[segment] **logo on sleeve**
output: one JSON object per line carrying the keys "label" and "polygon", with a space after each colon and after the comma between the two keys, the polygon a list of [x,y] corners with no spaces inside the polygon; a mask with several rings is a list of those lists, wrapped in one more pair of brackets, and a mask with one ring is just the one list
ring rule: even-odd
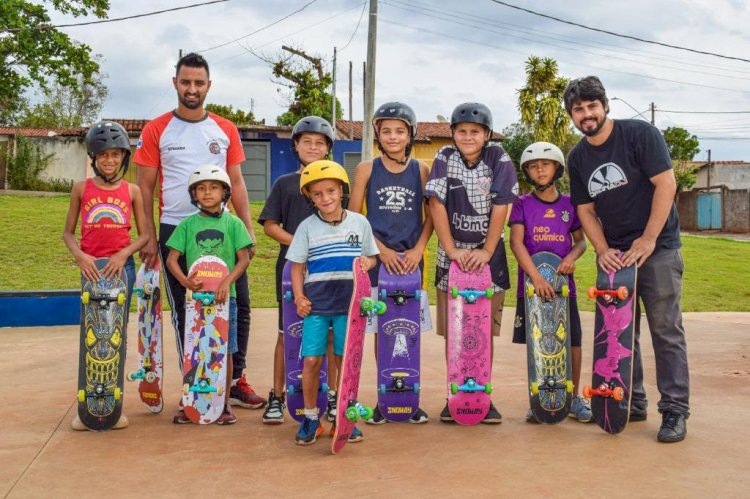
{"label": "logo on sleeve", "polygon": [[216,140],[210,140],[208,144],[208,148],[210,153],[216,155],[220,154],[221,152],[221,147],[218,141]]}
{"label": "logo on sleeve", "polygon": [[621,187],[628,184],[628,180],[623,171],[619,166],[610,162],[600,166],[594,171],[589,179],[588,183],[589,197],[594,198],[607,191]]}

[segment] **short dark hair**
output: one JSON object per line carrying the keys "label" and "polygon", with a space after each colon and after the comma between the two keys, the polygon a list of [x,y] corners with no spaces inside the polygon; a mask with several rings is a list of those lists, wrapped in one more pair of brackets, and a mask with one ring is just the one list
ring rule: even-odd
{"label": "short dark hair", "polygon": [[603,84],[597,76],[587,76],[585,77],[571,80],[568,84],[564,92],[564,100],[565,108],[569,115],[574,104],[584,101],[591,101],[600,100],[608,112],[608,99]]}
{"label": "short dark hair", "polygon": [[175,77],[179,72],[180,68],[183,66],[195,68],[205,68],[208,77],[210,77],[210,73],[208,64],[204,57],[196,53],[191,52],[181,57],[178,61],[176,65],[176,70]]}

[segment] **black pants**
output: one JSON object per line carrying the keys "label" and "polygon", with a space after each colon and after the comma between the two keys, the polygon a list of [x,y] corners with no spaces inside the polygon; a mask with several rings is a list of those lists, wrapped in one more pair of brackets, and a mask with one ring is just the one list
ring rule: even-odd
{"label": "black pants", "polygon": [[[159,247],[167,288],[167,295],[172,311],[172,321],[174,329],[180,370],[182,370],[182,365],[184,350],[185,289],[169,271],[166,267],[166,261],[170,251],[166,243],[176,227],[176,225],[160,224],[159,231]],[[237,328],[238,352],[233,355],[233,379],[239,379],[246,367],[246,355],[249,342],[250,322],[250,299],[248,277],[246,272],[235,282],[237,305]],[[184,253],[177,262],[185,275],[187,275],[187,268]]]}

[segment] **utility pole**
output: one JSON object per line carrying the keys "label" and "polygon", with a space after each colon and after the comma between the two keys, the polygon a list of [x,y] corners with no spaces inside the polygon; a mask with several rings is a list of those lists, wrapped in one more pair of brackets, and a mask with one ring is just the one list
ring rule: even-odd
{"label": "utility pole", "polygon": [[711,187],[711,170],[712,166],[711,159],[711,151],[709,148],[708,153],[707,174],[707,183],[706,187],[709,188]]}
{"label": "utility pole", "polygon": [[336,125],[336,74],[337,54],[337,50],[334,46],[333,57],[332,80],[332,111],[331,122],[332,128],[335,135]]}
{"label": "utility pole", "polygon": [[350,121],[349,130],[349,139],[352,140],[353,138],[353,64],[351,60],[349,63],[349,103],[348,107],[349,113],[349,123]]}
{"label": "utility pole", "polygon": [[650,105],[651,115],[651,124],[655,126],[655,105],[652,101]]}
{"label": "utility pole", "polygon": [[367,160],[372,157],[373,135],[373,131],[369,123],[374,112],[375,86],[376,60],[377,24],[377,0],[369,0],[368,42],[367,47],[367,59],[365,79],[365,92],[362,141],[362,160]]}

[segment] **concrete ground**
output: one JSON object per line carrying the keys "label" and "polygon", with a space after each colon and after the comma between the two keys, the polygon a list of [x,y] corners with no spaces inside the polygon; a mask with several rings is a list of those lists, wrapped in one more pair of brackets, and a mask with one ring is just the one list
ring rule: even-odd
{"label": "concrete ground", "polygon": [[[594,424],[582,424],[570,419],[556,426],[530,425],[523,420],[528,406],[524,348],[510,342],[513,309],[507,309],[503,323],[503,334],[496,343],[493,400],[503,414],[503,424],[466,427],[438,422],[445,399],[443,341],[430,332],[423,337],[422,406],[432,418],[428,424],[362,425],[366,440],[346,447],[340,455],[330,455],[330,439],[326,436],[310,447],[299,447],[292,442],[298,425],[290,421],[278,427],[260,424],[262,411],[237,410],[239,423],[228,427],[171,424],[171,417],[179,397],[179,378],[171,328],[166,322],[166,404],[162,415],[152,415],[141,404],[133,384],[126,385],[124,404],[131,425],[126,429],[102,433],[76,432],[69,427],[75,413],[78,342],[78,327],[0,329],[0,401],[0,494],[4,497],[233,497],[243,495],[282,497],[452,497],[456,496],[513,497],[541,496],[552,497],[747,497],[749,427],[747,419],[750,392],[750,313],[685,313],[692,386],[688,439],[679,444],[659,444],[655,439],[660,423],[649,334],[643,334],[647,387],[651,403],[647,422],[631,423],[622,435],[608,435]],[[262,394],[270,388],[276,317],[276,310],[254,309],[248,375],[252,385]],[[376,402],[374,359],[369,355],[362,374],[363,402]],[[583,313],[584,341],[583,383],[590,378],[592,313]],[[136,336],[130,333],[126,370],[135,366]],[[367,351],[374,351],[369,337]]]}

